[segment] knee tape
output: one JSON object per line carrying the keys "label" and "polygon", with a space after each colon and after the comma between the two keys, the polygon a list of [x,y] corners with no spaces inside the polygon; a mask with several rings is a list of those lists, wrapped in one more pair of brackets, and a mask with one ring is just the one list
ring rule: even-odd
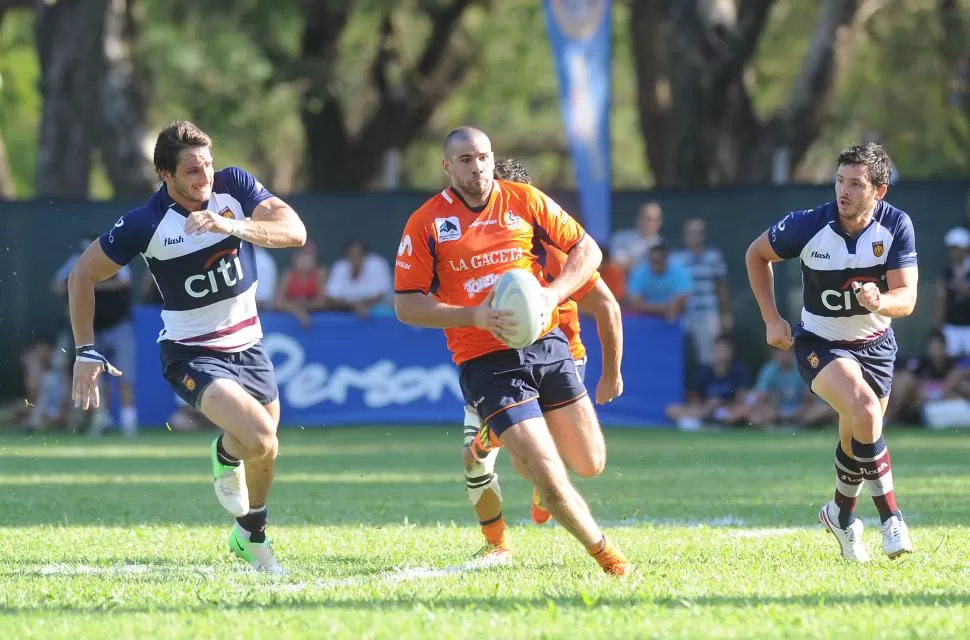
{"label": "knee tape", "polygon": [[498,474],[494,472],[495,461],[497,450],[492,452],[482,460],[472,464],[465,469],[466,488],[469,500],[473,506],[477,505],[486,490],[491,489],[501,502],[502,497],[500,485],[498,481]]}

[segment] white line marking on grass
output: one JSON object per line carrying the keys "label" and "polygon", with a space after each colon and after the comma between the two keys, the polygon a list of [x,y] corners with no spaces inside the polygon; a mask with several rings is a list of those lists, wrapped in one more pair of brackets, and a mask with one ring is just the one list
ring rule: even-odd
{"label": "white line marking on grass", "polygon": [[478,571],[508,564],[512,559],[508,557],[475,559],[461,564],[438,569],[427,567],[404,567],[377,574],[354,575],[328,580],[321,580],[305,583],[277,584],[274,589],[285,592],[299,592],[310,588],[325,589],[372,583],[399,584],[405,582],[428,579]]}
{"label": "white line marking on grass", "polygon": [[25,573],[43,576],[122,576],[192,574],[202,574],[210,577],[215,574],[215,567],[206,565],[164,566],[160,565],[128,564],[103,566],[91,565],[80,565],[60,563],[46,565],[26,571]]}
{"label": "white line marking on grass", "polygon": [[[740,518],[732,516],[725,516],[708,519],[666,519],[644,518],[628,518],[617,520],[607,520],[599,521],[600,526],[607,528],[622,528],[652,526],[699,528],[703,527],[728,529],[734,537],[767,537],[787,535],[797,531],[816,528],[813,524],[800,527],[750,527],[748,522]],[[534,526],[531,520],[523,519],[515,523],[524,526]],[[556,525],[554,520],[549,524]]]}

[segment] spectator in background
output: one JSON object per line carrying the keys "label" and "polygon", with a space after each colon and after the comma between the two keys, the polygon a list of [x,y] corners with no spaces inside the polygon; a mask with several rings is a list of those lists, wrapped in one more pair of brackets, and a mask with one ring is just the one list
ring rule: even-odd
{"label": "spectator in background", "polygon": [[662,316],[669,322],[676,322],[683,316],[691,290],[691,279],[689,273],[679,265],[671,263],[669,259],[670,251],[666,244],[662,242],[651,248],[648,261],[638,265],[630,275],[626,293],[626,303],[629,309],[647,315]]}
{"label": "spectator in background", "polygon": [[759,372],[754,390],[747,396],[746,402],[733,422],[759,427],[783,424],[806,426],[832,422],[836,416],[834,410],[814,395],[802,379],[794,364],[793,356],[789,351],[773,350],[772,359],[765,363]]}
{"label": "spectator in background", "polygon": [[627,272],[612,259],[609,248],[602,248],[603,257],[600,269],[601,278],[613,294],[617,301],[622,304],[626,295],[627,285]]}
{"label": "spectator in background", "polygon": [[922,422],[922,408],[926,403],[961,397],[967,394],[962,390],[968,369],[957,366],[957,359],[948,354],[947,343],[942,332],[936,331],[930,333],[924,356],[910,359],[902,372],[897,371],[886,412],[886,422],[899,421],[915,424]]}
{"label": "spectator in background", "polygon": [[950,229],[944,239],[949,261],[937,283],[936,324],[945,337],[947,353],[952,356],[970,355],[970,260],[970,231],[961,227]]}
{"label": "spectator in background", "polygon": [[18,424],[26,424],[31,413],[30,408],[37,405],[45,375],[50,370],[53,347],[48,339],[35,338],[27,344],[20,356],[21,369],[25,393],[25,401],[24,406],[18,408],[15,419]]}
{"label": "spectator in background", "polygon": [[[131,308],[133,288],[131,269],[125,265],[113,276],[96,284],[95,289],[94,332],[99,352],[125,374],[117,380],[120,399],[119,415],[123,434],[129,437],[137,434],[137,415],[134,386],[136,382],[134,331],[131,319]],[[70,256],[57,272],[51,285],[53,291],[59,296],[67,298],[68,276],[82,253],[98,236],[83,237],[76,253]],[[102,377],[103,400],[101,404],[104,410],[97,414],[90,427],[89,435],[97,436],[112,422],[109,411],[110,401],[110,381]]]}
{"label": "spectator in background", "polygon": [[638,213],[636,224],[636,228],[620,230],[613,234],[610,244],[610,254],[614,262],[629,273],[634,267],[648,258],[649,252],[655,245],[663,241],[660,232],[663,221],[662,209],[657,202],[651,201],[642,205]]}
{"label": "spectator in background", "polygon": [[393,287],[390,266],[385,258],[373,253],[368,253],[362,241],[351,241],[345,248],[344,257],[334,263],[326,291],[328,308],[344,311],[352,311],[362,318],[374,313],[381,314],[393,313],[390,304],[390,297],[393,293]]}
{"label": "spectator in background", "polygon": [[257,245],[253,245],[258,280],[255,298],[258,310],[270,310],[274,308],[278,279],[278,267],[270,251]]}
{"label": "spectator in background", "polygon": [[291,255],[291,267],[285,270],[275,293],[275,306],[277,310],[293,314],[305,329],[311,325],[310,313],[325,308],[325,294],[328,276],[326,267],[320,265],[315,243],[307,241],[305,245],[294,250]]}
{"label": "spectator in background", "polygon": [[714,344],[714,357],[711,365],[702,367],[696,379],[694,388],[689,392],[686,405],[676,404],[668,406],[666,411],[667,415],[680,429],[689,431],[696,430],[706,423],[732,423],[745,413],[744,400],[746,392],[750,385],[750,375],[746,365],[735,358],[734,347],[729,337],[720,335]]}
{"label": "spectator in background", "polygon": [[706,224],[701,218],[691,218],[684,223],[683,238],[685,249],[674,253],[670,261],[680,265],[690,273],[692,285],[685,316],[685,329],[692,344],[693,362],[688,363],[691,369],[696,369],[698,364],[711,365],[713,358],[713,347],[717,336],[733,331],[733,317],[727,279],[727,268],[721,252],[717,249],[706,246]]}

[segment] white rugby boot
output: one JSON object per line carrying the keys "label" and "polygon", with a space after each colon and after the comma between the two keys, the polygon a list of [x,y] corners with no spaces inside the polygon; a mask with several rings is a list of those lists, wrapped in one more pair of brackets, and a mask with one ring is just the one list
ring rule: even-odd
{"label": "white rugby boot", "polygon": [[845,559],[854,562],[863,563],[868,562],[869,556],[862,540],[864,526],[861,519],[857,518],[845,529],[840,528],[838,518],[839,509],[833,499],[821,507],[818,514],[819,521],[834,535],[839,544],[842,555]]}
{"label": "white rugby boot", "polygon": [[892,516],[885,522],[881,526],[881,533],[883,538],[882,547],[889,559],[896,559],[902,555],[913,552],[913,546],[906,523],[900,518],[896,516]]}
{"label": "white rugby boot", "polygon": [[249,498],[245,472],[245,463],[241,461],[238,466],[230,466],[222,464],[218,459],[217,448],[218,438],[215,438],[210,448],[210,455],[213,467],[214,487],[217,498],[226,511],[235,517],[245,516],[249,511]]}

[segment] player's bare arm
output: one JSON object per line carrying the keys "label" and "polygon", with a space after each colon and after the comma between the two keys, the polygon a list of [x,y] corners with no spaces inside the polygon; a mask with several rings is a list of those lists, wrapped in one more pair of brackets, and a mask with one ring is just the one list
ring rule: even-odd
{"label": "player's bare arm", "polygon": [[517,323],[512,317],[512,312],[493,309],[490,305],[492,295],[491,291],[480,306],[462,307],[444,303],[431,296],[418,292],[407,293],[396,293],[394,300],[396,315],[401,322],[414,326],[430,328],[456,328],[473,326],[487,330],[500,339],[504,338],[507,331],[513,330]]}
{"label": "player's bare arm", "polygon": [[584,235],[582,239],[573,246],[568,255],[561,272],[547,288],[557,296],[555,305],[562,303],[587,282],[599,267],[602,260],[602,251],[594,240],[588,235]]}
{"label": "player's bare arm", "polygon": [[[94,344],[94,331],[93,327],[95,291],[96,284],[113,276],[122,268],[116,263],[105,255],[99,242],[94,242],[84,251],[71,271],[68,280],[68,286],[71,321],[75,344],[78,349]],[[99,407],[100,401],[97,380],[102,371],[106,370],[113,375],[122,374],[105,360],[79,358],[75,361],[73,379],[72,396],[75,406],[87,410],[90,406]]]}
{"label": "player's bare arm", "polygon": [[863,306],[870,311],[886,317],[899,318],[909,316],[914,310],[917,297],[918,267],[914,266],[900,269],[888,270],[886,274],[888,292],[880,292],[877,286],[873,283],[869,282],[862,284],[855,293],[856,297]]}
{"label": "player's bare arm", "polygon": [[794,343],[790,326],[778,312],[774,289],[774,277],[772,263],[782,261],[770,244],[767,231],[761,234],[749,247],[745,255],[746,264],[750,285],[766,325],[766,341],[770,345],[783,350],[789,350]]}
{"label": "player's bare arm", "polygon": [[603,355],[602,374],[596,388],[596,400],[598,404],[606,404],[623,394],[623,381],[621,371],[621,366],[623,347],[623,329],[620,305],[602,279],[598,279],[594,287],[579,303],[580,310],[592,314],[595,318]]}
{"label": "player's bare arm", "polygon": [[214,212],[205,210],[192,213],[188,216],[185,226],[185,232],[191,234],[211,232],[233,235],[252,244],[272,249],[279,248],[299,247],[305,245],[307,234],[305,226],[296,211],[280,198],[273,196],[260,203],[254,210],[251,219],[240,220],[225,218]]}

